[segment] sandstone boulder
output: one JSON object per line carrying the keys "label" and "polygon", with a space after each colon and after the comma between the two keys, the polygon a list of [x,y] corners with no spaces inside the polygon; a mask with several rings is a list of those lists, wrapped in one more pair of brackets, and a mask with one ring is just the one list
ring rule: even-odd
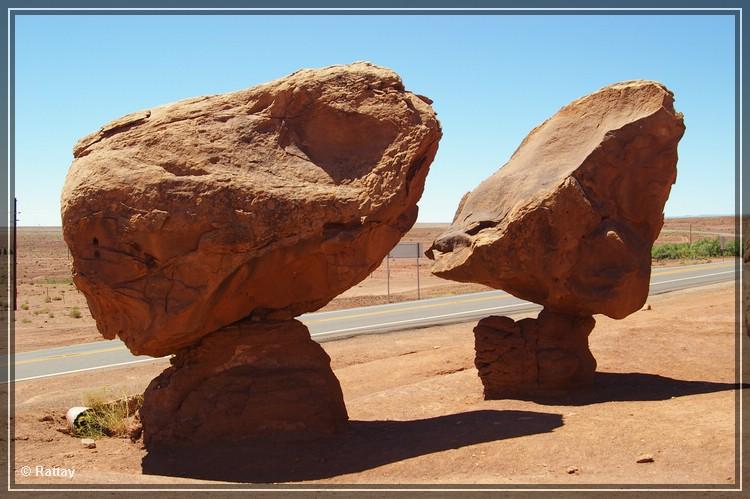
{"label": "sandstone boulder", "polygon": [[191,345],[206,334],[246,317],[286,319],[317,309],[367,276],[414,223],[426,176],[442,133],[429,99],[406,91],[397,73],[365,62],[296,72],[285,78],[238,92],[191,99],[124,116],[82,140],[74,147],[74,157],[62,194],[63,235],[72,255],[74,283],[85,295],[100,332],[107,338],[120,337],[134,353],[161,356]]}
{"label": "sandstone boulder", "polygon": [[140,412],[145,446],[151,448],[180,445],[199,445],[257,437],[302,438],[335,432],[348,418],[340,386],[330,367],[330,359],[320,345],[312,340],[306,327],[296,320],[257,322],[246,320],[221,329],[201,339],[199,343],[178,353],[171,361],[172,365],[150,383],[145,392],[143,405]]}
{"label": "sandstone boulder", "polygon": [[527,318],[517,321],[507,317],[490,316],[482,319],[474,329],[476,354],[475,365],[484,387],[485,399],[518,398],[538,396],[556,396],[572,389],[589,385],[593,380],[596,367],[596,361],[588,348],[588,337],[596,323],[592,317],[569,316],[544,309],[536,319]]}
{"label": "sandstone boulder", "polygon": [[650,250],[663,225],[663,208],[676,177],[677,145],[684,132],[683,117],[673,109],[673,94],[660,83],[649,81],[630,81],[611,85],[567,105],[526,137],[507,163],[462,200],[451,228],[436,239],[427,256],[435,260],[432,271],[438,276],[456,281],[482,283],[565,314],[587,316],[599,313],[620,319],[641,308],[648,294],[651,262]]}

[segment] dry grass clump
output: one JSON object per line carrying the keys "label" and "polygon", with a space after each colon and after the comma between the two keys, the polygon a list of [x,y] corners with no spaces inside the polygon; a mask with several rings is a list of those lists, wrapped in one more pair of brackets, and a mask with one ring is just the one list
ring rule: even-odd
{"label": "dry grass clump", "polygon": [[125,396],[115,400],[108,400],[106,393],[90,393],[85,396],[84,403],[89,409],[78,417],[73,433],[77,436],[91,438],[100,438],[104,436],[113,437],[125,437],[138,438],[140,431],[140,424],[138,416],[138,412],[143,402],[143,395]]}

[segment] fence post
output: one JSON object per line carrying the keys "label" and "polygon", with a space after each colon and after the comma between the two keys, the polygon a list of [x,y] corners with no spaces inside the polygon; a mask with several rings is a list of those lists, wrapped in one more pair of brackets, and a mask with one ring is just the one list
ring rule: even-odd
{"label": "fence post", "polygon": [[421,299],[420,286],[420,277],[419,273],[420,273],[419,263],[420,251],[420,246],[418,242],[417,244],[416,260],[417,280],[417,299],[419,300]]}
{"label": "fence post", "polygon": [[386,256],[386,260],[387,280],[387,302],[390,303],[390,270],[389,266],[390,254],[389,252]]}

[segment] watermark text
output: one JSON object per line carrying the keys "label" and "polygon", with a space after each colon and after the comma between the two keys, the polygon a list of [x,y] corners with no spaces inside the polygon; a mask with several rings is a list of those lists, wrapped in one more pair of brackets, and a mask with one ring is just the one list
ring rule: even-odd
{"label": "watermark text", "polygon": [[74,468],[66,468],[55,466],[50,467],[48,466],[38,465],[33,467],[29,466],[22,466],[19,471],[22,476],[27,477],[59,477],[72,479],[75,475],[76,471]]}

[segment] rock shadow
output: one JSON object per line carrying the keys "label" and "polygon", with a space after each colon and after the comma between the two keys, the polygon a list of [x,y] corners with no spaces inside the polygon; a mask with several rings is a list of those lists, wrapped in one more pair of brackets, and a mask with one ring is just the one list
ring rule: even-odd
{"label": "rock shadow", "polygon": [[563,395],[544,395],[524,397],[520,398],[546,405],[569,405],[578,406],[617,401],[659,401],[677,397],[746,388],[748,384],[680,380],[655,374],[637,373],[620,373],[596,372],[592,387],[580,389]]}
{"label": "rock shadow", "polygon": [[162,475],[224,481],[266,483],[321,479],[371,469],[382,465],[432,453],[487,442],[548,432],[564,425],[560,414],[523,411],[480,410],[412,421],[350,421],[341,432],[333,436],[298,442],[254,440],[233,444],[218,444],[193,448],[151,451],[142,459],[143,474]]}

